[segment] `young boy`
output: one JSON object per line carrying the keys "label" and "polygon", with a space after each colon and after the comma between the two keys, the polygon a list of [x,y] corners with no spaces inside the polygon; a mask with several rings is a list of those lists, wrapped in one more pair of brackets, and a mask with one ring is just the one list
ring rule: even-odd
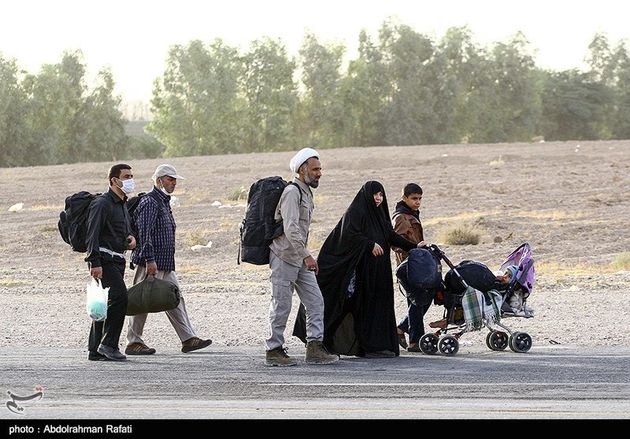
{"label": "young boy", "polygon": [[[423,194],[422,188],[417,183],[409,183],[404,188],[402,194],[402,199],[396,205],[392,219],[395,232],[407,239],[417,244],[424,245],[423,228],[419,216],[419,210]],[[427,310],[429,305],[421,307],[415,305],[408,300],[408,315],[398,324],[397,331],[401,347],[406,348],[410,352],[421,352],[418,343],[423,334],[424,336],[424,328],[423,317]],[[408,253],[398,248],[394,248],[397,265],[399,265],[408,257]],[[405,333],[409,333],[409,346],[406,341]]]}

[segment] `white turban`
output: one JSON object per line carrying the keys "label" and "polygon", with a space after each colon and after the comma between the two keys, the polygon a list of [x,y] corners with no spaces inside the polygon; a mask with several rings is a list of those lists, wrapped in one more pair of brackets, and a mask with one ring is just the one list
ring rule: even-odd
{"label": "white turban", "polygon": [[290,161],[289,166],[292,172],[297,174],[300,167],[303,164],[310,158],[315,157],[319,160],[319,153],[315,150],[311,148],[304,148],[297,152]]}

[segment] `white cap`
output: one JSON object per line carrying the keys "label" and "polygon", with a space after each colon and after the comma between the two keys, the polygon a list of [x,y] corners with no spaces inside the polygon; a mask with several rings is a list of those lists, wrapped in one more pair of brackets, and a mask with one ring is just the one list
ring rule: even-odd
{"label": "white cap", "polygon": [[177,179],[184,179],[184,177],[178,175],[176,169],[172,165],[166,164],[162,164],[157,167],[154,173],[152,178],[154,180],[160,177],[167,176]]}
{"label": "white cap", "polygon": [[319,153],[315,150],[311,148],[304,148],[297,152],[290,161],[289,166],[292,172],[297,174],[300,167],[303,164],[310,158],[315,157],[319,160]]}

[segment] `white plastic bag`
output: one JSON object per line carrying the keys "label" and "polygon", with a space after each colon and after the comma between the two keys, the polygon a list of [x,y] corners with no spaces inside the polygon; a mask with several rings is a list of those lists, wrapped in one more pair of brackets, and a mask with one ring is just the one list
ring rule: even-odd
{"label": "white plastic bag", "polygon": [[89,317],[96,321],[104,321],[107,316],[107,308],[109,287],[103,289],[100,279],[99,280],[92,278],[91,282],[87,284],[87,297],[86,310]]}

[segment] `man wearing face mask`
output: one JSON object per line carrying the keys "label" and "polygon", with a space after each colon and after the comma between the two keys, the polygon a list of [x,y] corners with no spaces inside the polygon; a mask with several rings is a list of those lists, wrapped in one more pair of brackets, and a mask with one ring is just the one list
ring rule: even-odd
{"label": "man wearing face mask", "polygon": [[[175,231],[176,227],[170,205],[171,195],[175,189],[178,179],[183,179],[171,165],[163,164],[157,167],[152,177],[154,184],[153,189],[145,196],[141,198],[132,218],[138,231],[138,245],[132,255],[132,261],[137,267],[134,279],[134,285],[142,281],[149,275],[171,282],[179,287],[175,269]],[[208,347],[213,341],[197,337],[187,314],[184,298],[180,296],[180,303],[176,308],[165,312],[182,343],[181,351],[185,353]],[[125,353],[129,355],[151,355],[157,351],[153,348],[149,348],[142,339],[143,330],[148,314],[140,314],[129,317],[127,338],[128,344]]]}
{"label": "man wearing face mask", "polygon": [[93,361],[100,360],[125,361],[126,357],[119,351],[118,344],[125,317],[127,305],[127,290],[124,280],[124,274],[126,262],[125,251],[135,249],[136,241],[132,235],[126,203],[128,194],[135,190],[131,166],[124,164],[118,164],[111,167],[109,174],[109,190],[92,201],[89,208],[86,239],[87,253],[86,261],[90,269],[91,276],[102,281],[102,286],[109,289],[107,316],[105,321],[93,321],[89,336],[88,359]]}

